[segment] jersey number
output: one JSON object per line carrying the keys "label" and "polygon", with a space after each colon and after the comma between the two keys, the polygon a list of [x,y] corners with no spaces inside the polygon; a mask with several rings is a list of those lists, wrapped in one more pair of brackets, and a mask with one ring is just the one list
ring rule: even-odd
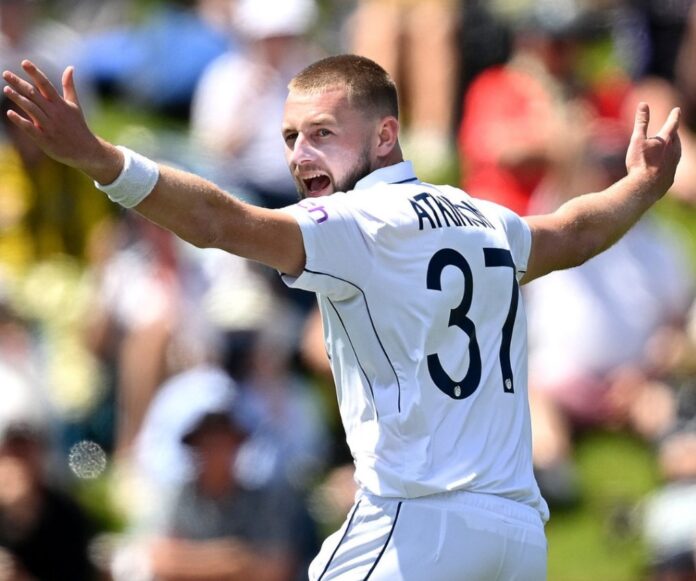
{"label": "jersey number", "polygon": [[[441,391],[453,399],[463,399],[469,397],[478,388],[481,377],[481,357],[474,323],[467,316],[473,297],[473,277],[471,269],[465,257],[454,249],[446,248],[438,251],[429,262],[427,273],[427,289],[442,291],[441,276],[446,266],[453,266],[459,269],[464,277],[464,290],[462,299],[459,305],[450,311],[449,326],[455,326],[462,330],[469,338],[469,367],[462,381],[454,381],[443,368],[437,353],[430,354],[427,358],[428,369],[432,380]],[[510,267],[512,271],[512,295],[509,310],[502,329],[502,338],[499,357],[503,381],[503,390],[507,393],[514,393],[514,386],[510,355],[510,349],[514,324],[518,306],[518,285],[515,274],[515,267],[510,250],[495,248],[483,248],[485,267]]]}

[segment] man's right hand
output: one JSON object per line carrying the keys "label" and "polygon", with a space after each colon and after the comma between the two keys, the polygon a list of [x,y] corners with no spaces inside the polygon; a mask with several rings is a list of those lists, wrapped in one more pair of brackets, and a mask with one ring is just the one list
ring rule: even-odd
{"label": "man's right hand", "polygon": [[26,80],[10,71],[3,71],[3,78],[7,84],[3,89],[5,94],[24,115],[10,109],[8,116],[11,122],[33,139],[46,154],[64,164],[81,170],[99,183],[108,184],[115,180],[123,167],[123,154],[111,144],[99,138],[89,129],[79,102],[74,81],[74,67],[67,67],[62,76],[62,97],[42,71],[32,61],[24,60],[20,65],[30,80]]}

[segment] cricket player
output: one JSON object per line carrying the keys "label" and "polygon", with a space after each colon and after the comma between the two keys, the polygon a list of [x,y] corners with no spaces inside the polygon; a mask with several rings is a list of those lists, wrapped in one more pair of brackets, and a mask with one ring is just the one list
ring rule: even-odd
{"label": "cricket player", "polygon": [[649,110],[645,103],[638,106],[626,159],[627,175],[605,190],[574,198],[551,214],[522,218],[501,206],[474,199],[458,188],[421,183],[400,151],[397,90],[385,70],[364,57],[341,55],[320,60],[302,71],[290,83],[281,132],[288,164],[302,201],[285,209],[271,210],[245,204],[201,178],[154,162],[96,137],[87,126],[75,89],[73,67],[65,69],[60,95],[34,63],[22,61],[23,75],[4,71],[5,92],[24,113],[8,112],[10,119],[52,157],[87,174],[111,198],[200,247],[216,247],[278,269],[287,285],[317,292],[344,428],[355,462],[359,494],[342,528],[327,539],[309,570],[312,580],[540,581],[546,578],[546,550],[544,526],[549,514],[532,472],[525,316],[519,286],[552,271],[579,265],[614,244],[671,185],[680,156],[679,109],[674,109],[656,134],[648,136]]}

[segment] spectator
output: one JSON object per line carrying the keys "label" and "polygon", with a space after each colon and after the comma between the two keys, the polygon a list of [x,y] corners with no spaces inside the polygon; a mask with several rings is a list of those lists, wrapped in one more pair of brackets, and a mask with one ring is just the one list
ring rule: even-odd
{"label": "spectator", "polygon": [[7,142],[0,145],[0,167],[3,177],[3,196],[7,201],[3,206],[0,222],[0,264],[19,275],[36,262],[63,252],[79,259],[84,259],[87,240],[91,227],[114,210],[94,196],[91,183],[78,173],[64,168],[48,157],[7,121],[6,111],[16,108],[3,94],[0,98],[0,125],[5,131]]}
{"label": "spectator", "polygon": [[50,416],[28,384],[17,374],[2,366],[0,372],[1,398],[0,411],[0,576],[4,579],[68,579],[76,581],[87,581],[94,578],[88,555],[88,544],[93,531],[90,521],[83,509],[68,495],[53,483],[47,467],[51,452],[49,426]]}
{"label": "spectator", "polygon": [[[225,374],[213,368],[202,367],[185,373],[163,388],[155,403],[155,409],[165,413],[153,414],[150,429],[159,429],[160,438],[171,441],[176,432],[190,455],[189,476],[180,488],[164,519],[164,528],[142,544],[151,572],[159,579],[206,579],[210,578],[276,580],[293,579],[297,577],[303,558],[306,518],[302,505],[291,490],[279,480],[262,487],[249,487],[238,478],[234,469],[241,444],[247,435],[237,398],[238,394]],[[124,567],[124,561],[117,558],[115,568]]]}
{"label": "spectator", "polygon": [[3,0],[0,4],[0,62],[3,67],[13,65],[21,55],[31,54],[46,64],[47,72],[51,73],[59,70],[65,66],[76,43],[76,36],[72,34],[67,26],[48,17],[41,3],[34,0]]}
{"label": "spectator", "polygon": [[230,36],[229,23],[221,19],[219,9],[211,10],[211,2],[199,0],[176,0],[159,4],[141,25],[126,25],[96,34],[86,40],[80,48],[78,63],[87,78],[104,93],[115,93],[147,108],[175,118],[188,119],[193,91],[205,66],[227,49],[233,41]]}
{"label": "spectator", "polygon": [[522,215],[528,215],[532,196],[550,170],[574,157],[582,145],[582,132],[569,129],[570,120],[587,119],[591,116],[589,103],[577,77],[578,58],[582,40],[591,31],[578,13],[558,22],[534,13],[515,24],[512,54],[508,63],[488,68],[473,81],[465,96],[462,119],[459,129],[459,149],[463,188],[472,195],[499,203]]}
{"label": "spectator", "polygon": [[620,0],[615,2],[612,22],[613,32],[621,56],[633,78],[639,79],[646,76],[655,76],[673,82],[675,77],[678,56],[686,31],[689,26],[689,14],[694,6],[693,0],[685,0],[673,2],[663,2],[659,0],[643,0],[639,2]]}
{"label": "spectator", "polygon": [[[217,402],[218,393],[234,392],[234,397],[238,398],[239,394],[236,385],[226,372],[214,363],[202,363],[171,377],[160,386],[148,409],[141,429],[137,437],[133,457],[135,470],[149,489],[157,491],[158,506],[151,505],[147,508],[158,510],[167,504],[167,498],[187,481],[194,477],[194,464],[189,449],[182,442],[183,434],[193,410],[211,405],[210,401]],[[244,421],[238,413],[239,422]],[[159,515],[154,515],[155,520],[159,520]]]}
{"label": "spectator", "polygon": [[92,303],[87,322],[90,347],[99,357],[109,382],[116,408],[115,447],[119,457],[125,457],[129,451],[153,395],[167,373],[166,355],[173,328],[177,323],[180,304],[180,285],[177,255],[174,242],[169,233],[140,218],[127,216],[115,224],[105,225],[100,231],[103,237],[92,247],[94,288]]}
{"label": "spectator", "polygon": [[350,52],[373,59],[386,69],[400,88],[405,134],[417,167],[430,175],[441,171],[451,149],[457,64],[454,43],[458,10],[456,0],[428,0],[416,2],[409,0],[360,0],[349,22],[348,32]]}
{"label": "spectator", "polygon": [[693,70],[693,55],[696,54],[696,3],[692,2],[686,23],[683,37],[680,37],[681,41],[674,66],[674,71],[676,79],[676,84],[680,91],[684,95],[685,109],[685,118],[687,125],[692,131],[696,130],[696,75]]}
{"label": "spectator", "polygon": [[32,339],[29,324],[21,317],[17,313],[11,303],[7,291],[4,287],[0,278],[0,363],[4,368],[8,368],[28,382],[37,381],[39,373],[36,347]]}
{"label": "spectator", "polygon": [[266,459],[268,472],[275,479],[283,479],[299,490],[304,491],[326,467],[329,445],[324,408],[314,387],[293,365],[293,337],[280,329],[294,329],[292,324],[278,309],[253,336],[249,359],[249,371],[240,383],[242,397],[258,422],[242,455],[244,472],[252,479],[259,478],[263,481],[270,476],[263,476],[262,459]]}
{"label": "spectator", "polygon": [[278,144],[278,131],[282,118],[288,82],[297,71],[312,61],[317,51],[306,38],[317,15],[314,0],[287,0],[281,3],[270,0],[240,0],[234,10],[234,27],[247,43],[243,52],[229,51],[215,60],[207,67],[195,91],[191,128],[194,136],[205,148],[216,156],[225,173],[218,178],[235,190],[241,190],[267,207],[280,207],[294,202],[296,198],[295,185],[288,173],[282,149]]}
{"label": "spectator", "polygon": [[696,383],[692,376],[691,381],[683,381],[677,393],[676,420],[662,439],[658,448],[658,463],[665,483],[646,498],[643,508],[642,534],[648,548],[650,576],[650,581],[692,581],[696,577]]}

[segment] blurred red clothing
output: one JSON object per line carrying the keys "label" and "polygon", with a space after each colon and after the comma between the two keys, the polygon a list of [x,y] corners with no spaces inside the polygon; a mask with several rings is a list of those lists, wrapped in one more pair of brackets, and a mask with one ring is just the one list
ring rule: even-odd
{"label": "blurred red clothing", "polygon": [[548,164],[547,155],[551,133],[551,125],[554,114],[554,97],[548,84],[523,69],[507,65],[492,68],[485,71],[471,84],[464,101],[464,113],[459,133],[459,148],[463,173],[462,187],[472,195],[499,203],[522,215],[526,214],[529,200],[545,173]]}

